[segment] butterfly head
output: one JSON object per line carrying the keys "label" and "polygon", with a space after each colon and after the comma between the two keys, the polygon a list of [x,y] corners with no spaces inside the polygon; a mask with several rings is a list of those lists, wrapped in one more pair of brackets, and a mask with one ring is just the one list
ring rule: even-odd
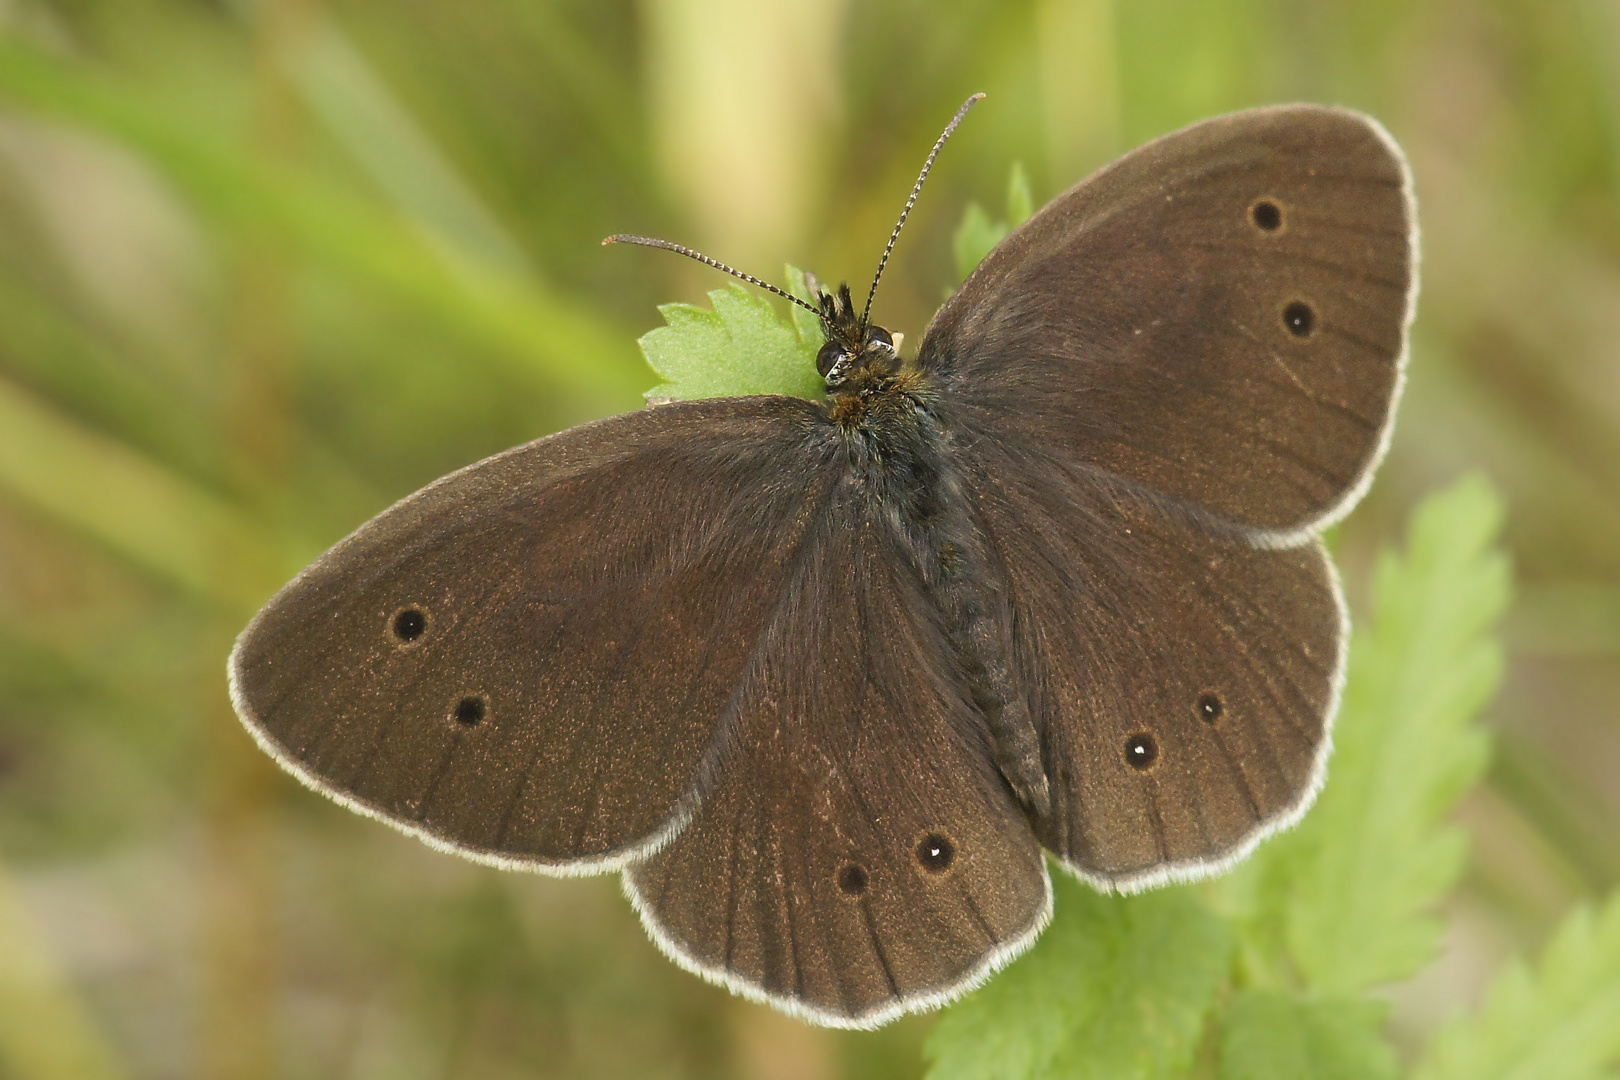
{"label": "butterfly head", "polygon": [[872,388],[895,375],[901,367],[895,337],[884,328],[867,322],[854,306],[849,286],[843,283],[836,292],[816,287],[818,308],[829,337],[817,354],[817,369],[824,379],[827,393],[850,393]]}

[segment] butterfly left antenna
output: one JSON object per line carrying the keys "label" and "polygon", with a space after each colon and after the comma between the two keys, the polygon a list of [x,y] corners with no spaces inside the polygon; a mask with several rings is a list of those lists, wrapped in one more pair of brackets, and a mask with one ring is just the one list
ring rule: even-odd
{"label": "butterfly left antenna", "polygon": [[889,257],[935,161],[945,144],[973,106],[987,95],[982,92],[972,95],[964,102],[934,144],[912,189],[881,258],[871,286],[861,318],[861,326],[867,325],[870,311],[877,288]]}
{"label": "butterfly left antenna", "polygon": [[686,246],[663,240],[627,234],[617,234],[606,237],[602,242],[604,246],[617,243],[627,243],[672,251],[700,262],[776,294],[810,311],[831,331],[831,326],[826,317],[818,308],[787,291],[752,275],[744,273]]}

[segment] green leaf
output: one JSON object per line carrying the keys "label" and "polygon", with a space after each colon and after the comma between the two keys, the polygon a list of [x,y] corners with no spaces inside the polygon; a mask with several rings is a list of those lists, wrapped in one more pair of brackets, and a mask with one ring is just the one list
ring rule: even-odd
{"label": "green leaf", "polygon": [[1353,636],[1347,689],[1335,730],[1336,751],[1320,801],[1297,830],[1261,849],[1256,858],[1213,890],[1229,904],[1246,912],[1245,954],[1251,979],[1276,984],[1290,969],[1308,990],[1326,996],[1356,996],[1372,987],[1412,975],[1434,955],[1442,925],[1431,908],[1455,881],[1466,855],[1465,834],[1444,822],[1449,809],[1479,776],[1488,756],[1488,740],[1475,721],[1499,683],[1503,659],[1493,631],[1509,600],[1509,566],[1496,541],[1502,518],[1501,501],[1485,481],[1475,477],[1430,498],[1415,513],[1404,555],[1385,552],[1377,565],[1372,618]]}
{"label": "green leaf", "polygon": [[966,207],[962,221],[953,235],[953,250],[958,279],[965,279],[983,259],[1007,234],[1009,230],[1004,222],[992,222],[983,207],[978,202],[972,202]]}
{"label": "green leaf", "polygon": [[1118,1079],[1180,1077],[1192,1065],[1208,1013],[1229,970],[1232,943],[1226,926],[1188,889],[1173,889],[1132,897],[1101,895],[1061,874],[1056,882],[1056,915],[1037,946],[1009,969],[944,1013],[928,1040],[925,1053],[932,1063],[928,1080],[1022,1080],[1047,1077]]}
{"label": "green leaf", "polygon": [[1219,1075],[1222,1080],[1394,1080],[1399,1071],[1392,1051],[1379,1032],[1387,1008],[1382,1003],[1363,1000],[1327,999],[1296,999],[1272,991],[1246,991],[1235,996],[1223,1016],[1219,1036]]}
{"label": "green leaf", "polygon": [[1416,1080],[1596,1080],[1620,1064],[1620,895],[1613,893],[1595,918],[1589,908],[1578,908],[1557,930],[1534,973],[1521,963],[1509,966],[1496,978],[1480,1011],[1454,1020],[1437,1035],[1413,1074]]}
{"label": "green leaf", "polygon": [[991,251],[1015,228],[1030,217],[1033,211],[1032,198],[1027,174],[1021,163],[1015,162],[1010,169],[1007,193],[1007,216],[1005,220],[992,221],[982,206],[976,202],[969,203],[964,211],[963,220],[953,235],[953,251],[958,280],[965,279]]}
{"label": "green leaf", "polygon": [[1007,200],[1007,222],[1010,229],[1015,229],[1033,214],[1033,201],[1028,176],[1021,162],[1014,162],[1010,170]]}
{"label": "green leaf", "polygon": [[682,303],[659,305],[667,325],[647,332],[638,340],[647,362],[664,381],[646,393],[651,402],[758,394],[779,394],[819,400],[824,394],[824,385],[815,368],[815,351],[821,344],[818,320],[813,346],[806,339],[807,325],[800,320],[784,321],[772,303],[736,284],[709,292],[713,309]]}
{"label": "green leaf", "polygon": [[[827,337],[825,327],[818,315],[796,304],[791,304],[788,310],[800,341],[814,355],[825,342]],[[806,272],[791,264],[786,264],[784,270],[789,292],[810,304],[816,304],[817,300],[811,287]]]}

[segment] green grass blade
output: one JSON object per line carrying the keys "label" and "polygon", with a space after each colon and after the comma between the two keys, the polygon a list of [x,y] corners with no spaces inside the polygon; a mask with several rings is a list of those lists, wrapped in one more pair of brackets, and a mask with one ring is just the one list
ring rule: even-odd
{"label": "green grass blade", "polygon": [[409,217],[424,224],[489,265],[517,273],[533,270],[525,253],[461,177],[354,44],[336,25],[329,21],[312,34],[294,74],[305,99],[324,124]]}
{"label": "green grass blade", "polygon": [[263,532],[227,504],[121,444],[82,427],[11,384],[0,379],[0,488],[90,537],[148,571],[192,593],[207,596],[224,605],[251,611],[297,564],[266,544]]}
{"label": "green grass blade", "polygon": [[626,405],[646,384],[646,376],[619,334],[577,302],[553,292],[534,276],[494,262],[413,218],[389,213],[316,174],[246,158],[234,133],[194,130],[169,121],[159,101],[145,101],[137,88],[92,72],[79,71],[12,40],[0,37],[0,95],[39,114],[75,123],[115,139],[160,168],[214,224],[227,232],[268,231],[297,246],[297,254],[350,276],[495,347],[490,355],[505,360],[515,373],[569,389],[601,411]]}

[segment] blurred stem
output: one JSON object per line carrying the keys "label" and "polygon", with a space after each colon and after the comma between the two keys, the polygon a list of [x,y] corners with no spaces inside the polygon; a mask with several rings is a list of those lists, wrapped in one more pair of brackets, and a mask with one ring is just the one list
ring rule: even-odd
{"label": "blurred stem", "polygon": [[1038,0],[1035,11],[1042,100],[1049,158],[1049,186],[1060,191],[1118,152],[1120,99],[1116,63],[1115,0]]}
{"label": "blurred stem", "polygon": [[[268,1080],[275,1072],[276,961],[273,781],[268,766],[237,723],[217,675],[209,680],[207,709],[208,791],[205,985],[202,1060],[203,1075],[222,1080]],[[232,368],[222,427],[231,441],[230,457],[244,492],[262,498],[281,486],[294,436],[291,423],[292,346],[289,340],[293,270],[290,258],[271,230],[245,229],[233,258],[225,355]],[[318,15],[317,0],[264,0],[254,9],[254,109],[250,153],[255,162],[282,167],[299,154],[302,118],[286,74],[298,50],[308,41]],[[242,551],[220,551],[215,571],[225,577],[220,593],[231,594],[249,568],[242,565]],[[225,652],[235,626],[221,629],[220,654]]]}
{"label": "blurred stem", "polygon": [[760,4],[745,0],[640,0],[651,107],[662,170],[670,190],[694,221],[698,245],[741,268],[776,267],[799,243],[824,172],[817,157],[840,108],[837,63],[847,0],[812,0],[796,4]]}
{"label": "blurred stem", "polygon": [[[246,228],[234,256],[227,345],[233,369],[232,395],[227,399],[227,426],[240,468],[254,474],[283,475],[290,437],[291,359],[290,327],[292,276],[289,256],[278,228]],[[300,155],[304,118],[288,75],[300,46],[312,38],[319,0],[261,0],[256,12],[254,51],[254,110],[252,118],[252,157],[272,168],[288,167]]]}
{"label": "blurred stem", "polygon": [[835,1047],[828,1029],[812,1026],[768,1008],[734,999],[728,1008],[732,1032],[735,1075],[753,1080],[832,1080],[838,1073]]}
{"label": "blurred stem", "polygon": [[[275,937],[271,791],[272,775],[234,718],[222,687],[217,681],[205,712],[209,789],[205,821],[204,952],[201,1075],[212,1080],[266,1080],[274,1074]],[[220,634],[221,646],[228,645],[229,636]]]}

